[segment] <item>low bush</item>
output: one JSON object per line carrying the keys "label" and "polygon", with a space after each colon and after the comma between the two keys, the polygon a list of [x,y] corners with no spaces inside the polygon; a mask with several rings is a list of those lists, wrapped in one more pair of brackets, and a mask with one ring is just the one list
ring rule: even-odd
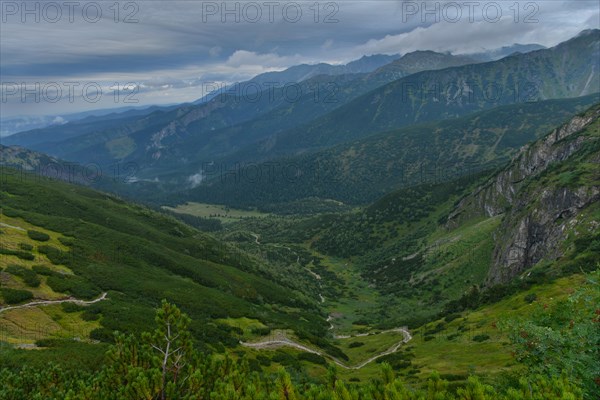
{"label": "low bush", "polygon": [[301,353],[298,357],[299,360],[302,360],[310,362],[314,364],[323,365],[327,365],[327,363],[325,359],[321,356],[317,354],[305,352],[306,353]]}
{"label": "low bush", "polygon": [[0,291],[4,300],[8,304],[15,304],[23,302],[29,300],[33,298],[33,294],[27,290],[23,290],[6,288],[2,288]]}
{"label": "low bush", "polygon": [[26,251],[19,250],[15,250],[7,249],[3,247],[0,247],[0,254],[9,255],[13,255],[19,258],[24,260],[31,261],[35,259],[34,255]]}
{"label": "low bush", "polygon": [[489,340],[490,336],[486,334],[482,334],[474,336],[472,340],[476,342],[481,342]]}
{"label": "low bush", "polygon": [[61,306],[62,310],[67,313],[71,313],[76,312],[83,310],[84,307],[80,305],[74,303],[70,303],[66,302],[68,303],[62,303]]}
{"label": "low bush", "polygon": [[529,304],[537,300],[537,295],[534,293],[530,293],[524,297],[524,301]]}
{"label": "low bush", "polygon": [[33,230],[28,230],[27,233],[29,237],[33,240],[44,242],[48,241],[51,238],[48,234],[41,232]]}
{"label": "low bush", "polygon": [[13,264],[6,267],[6,272],[10,273],[13,275],[21,277],[24,280],[25,284],[31,287],[38,287],[41,282],[35,271],[28,269],[18,265]]}
{"label": "low bush", "polygon": [[33,250],[33,246],[27,243],[20,243],[19,246],[20,249],[23,250],[27,251],[31,251]]}
{"label": "low bush", "polygon": [[364,343],[362,342],[356,341],[358,342],[354,342],[348,345],[350,346],[347,347],[351,348],[355,348],[359,347],[364,346]]}
{"label": "low bush", "polygon": [[57,275],[59,274],[55,271],[46,266],[42,265],[34,265],[31,269],[40,275],[51,276]]}
{"label": "low bush", "polygon": [[60,250],[54,247],[47,245],[43,245],[38,247],[39,252],[46,255],[52,264],[57,265],[68,265],[70,260],[69,259],[69,253]]}
{"label": "low bush", "polygon": [[54,291],[61,293],[67,293],[78,298],[87,299],[91,299],[100,294],[100,291],[91,283],[80,277],[72,275],[56,276],[57,275],[48,276],[47,283]]}
{"label": "low bush", "polygon": [[272,330],[268,327],[262,327],[258,328],[253,328],[251,329],[251,333],[255,335],[264,336],[268,335],[271,331]]}
{"label": "low bush", "polygon": [[448,323],[458,318],[460,318],[461,314],[459,313],[453,313],[449,314],[444,317],[444,321],[447,323]]}
{"label": "low bush", "polygon": [[60,243],[66,246],[71,246],[75,243],[74,242],[72,238],[62,237],[62,236],[58,238],[58,239]]}
{"label": "low bush", "polygon": [[82,313],[81,318],[85,321],[95,321],[99,319],[100,317],[100,315],[99,314],[94,312],[91,310],[86,310]]}

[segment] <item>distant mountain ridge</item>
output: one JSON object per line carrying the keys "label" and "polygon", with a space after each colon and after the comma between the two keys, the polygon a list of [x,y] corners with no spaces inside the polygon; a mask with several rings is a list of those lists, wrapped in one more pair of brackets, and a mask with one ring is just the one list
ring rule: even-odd
{"label": "distant mountain ridge", "polygon": [[[316,152],[270,159],[262,163],[241,163],[238,169],[233,159],[207,167],[204,176],[205,184],[184,193],[173,193],[172,198],[188,198],[193,201],[223,204],[239,207],[249,206],[264,207],[277,203],[291,202],[310,197],[334,200],[353,205],[369,203],[392,190],[421,183],[433,183],[500,166],[507,162],[517,149],[547,133],[550,129],[600,101],[600,94],[572,99],[550,100],[540,102],[509,105],[479,112],[455,119],[416,125],[385,132]],[[262,171],[254,179],[246,171]],[[227,171],[238,171],[228,178]],[[291,169],[294,173],[291,178],[286,169]],[[183,170],[173,173],[184,174]]]}
{"label": "distant mountain ridge", "polygon": [[258,89],[265,90],[271,87],[295,84],[309,79],[319,75],[325,75],[336,76],[334,75],[369,73],[384,65],[389,63],[400,57],[400,55],[379,55],[364,56],[358,59],[342,65],[334,65],[325,63],[311,64],[303,64],[290,67],[282,71],[276,71],[263,73],[258,75],[247,81],[232,84],[214,91],[193,102],[193,104],[201,104],[209,101],[219,95],[229,93],[234,93],[242,90],[254,92]]}
{"label": "distant mountain ridge", "polygon": [[396,80],[415,73],[427,70],[435,70],[459,66],[476,63],[478,61],[474,58],[469,56],[444,54],[431,51],[416,51],[407,54],[392,62],[377,69],[374,73],[381,76],[389,77],[389,80]]}
{"label": "distant mountain ridge", "polygon": [[547,49],[547,47],[537,44],[519,44],[515,43],[515,44],[508,46],[504,46],[500,48],[476,53],[467,54],[467,56],[472,58],[483,62],[490,61],[494,61],[512,55],[516,53],[521,53],[523,54],[538,50]]}
{"label": "distant mountain ridge", "polygon": [[[259,94],[258,99],[248,99],[254,95],[241,96],[229,92],[221,94],[210,101],[199,105],[184,105],[176,109],[160,110],[150,114],[116,123],[99,121],[86,127],[71,125],[64,127],[21,133],[4,141],[8,145],[22,145],[66,159],[83,163],[94,162],[104,165],[125,160],[137,162],[155,171],[161,164],[186,163],[202,157],[213,157],[226,154],[269,136],[303,124],[337,108],[360,95],[394,79],[376,70],[369,74],[317,75],[296,85],[301,96],[290,99],[290,94],[282,87],[276,87]],[[429,67],[420,57],[409,54],[400,59],[403,63],[395,69],[403,75]],[[455,62],[455,56],[439,55],[440,59],[433,67],[440,68],[470,61],[462,58]],[[348,68],[355,70],[365,63],[371,68],[383,62],[378,57],[365,57]],[[430,52],[427,56],[432,57],[436,54]]]}
{"label": "distant mountain ridge", "polygon": [[552,48],[514,55],[497,61],[419,72],[384,85],[307,124],[272,137],[245,150],[241,154],[231,156],[239,160],[260,159],[315,150],[366,136],[373,133],[418,123],[451,118],[503,105],[551,99],[579,97],[600,91],[600,30],[591,30]]}
{"label": "distant mountain ridge", "polygon": [[[93,124],[101,129],[73,130],[73,136],[57,141],[43,129],[34,135],[56,141],[35,144],[32,149],[71,161],[106,166],[121,163],[134,163],[140,168],[136,181],[159,181],[162,189],[172,192],[189,187],[188,176],[201,173],[203,166],[212,163],[234,164],[265,161],[308,154],[365,138],[372,135],[413,125],[451,119],[496,107],[552,99],[572,98],[600,92],[600,30],[590,30],[552,48],[517,54],[492,62],[474,63],[468,58],[429,52],[414,52],[368,74],[317,75],[298,84],[303,95],[291,101],[282,89],[262,93],[258,100],[223,93],[205,104],[184,106],[126,120],[122,124],[98,121]],[[315,100],[315,89],[320,98]],[[15,141],[6,144],[22,144]]]}

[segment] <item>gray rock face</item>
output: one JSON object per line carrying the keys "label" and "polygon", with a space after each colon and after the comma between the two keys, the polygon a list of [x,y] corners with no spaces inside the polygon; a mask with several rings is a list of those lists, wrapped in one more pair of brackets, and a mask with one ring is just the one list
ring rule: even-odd
{"label": "gray rock face", "polygon": [[542,188],[535,191],[527,190],[528,183],[548,169],[551,164],[566,160],[582,148],[586,141],[597,140],[591,137],[576,134],[593,123],[597,123],[600,116],[600,106],[593,111],[583,116],[577,116],[539,141],[524,147],[506,168],[471,195],[462,200],[448,219],[447,227],[451,229],[458,226],[462,221],[478,216],[492,217],[497,215],[504,214],[503,222],[495,237],[496,244],[487,281],[489,285],[506,282],[543,259],[553,260],[560,257],[560,243],[564,238],[564,233],[569,224],[574,220],[582,209],[595,202],[600,201],[600,186],[585,186],[574,188],[555,186]]}
{"label": "gray rock face", "polygon": [[[589,205],[600,200],[600,187],[572,189],[558,188],[544,190],[541,194],[534,193],[519,199],[519,207],[514,207],[505,217],[500,230],[501,234],[497,236],[492,265],[487,278],[487,284],[505,283],[528,268],[534,265],[543,259],[554,260],[561,256],[560,244],[564,239],[564,234],[569,225],[573,223],[580,211]],[[535,202],[534,196],[539,196],[537,205],[531,210],[526,210],[526,205],[521,204],[522,200]]]}

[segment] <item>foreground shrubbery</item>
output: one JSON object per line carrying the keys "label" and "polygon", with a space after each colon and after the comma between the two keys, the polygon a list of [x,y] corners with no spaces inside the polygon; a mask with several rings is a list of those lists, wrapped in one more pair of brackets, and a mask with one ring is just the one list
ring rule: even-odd
{"label": "foreground shrubbery", "polygon": [[598,316],[595,308],[598,298],[597,272],[585,287],[566,300],[548,308],[543,308],[529,320],[512,322],[506,326],[513,334],[513,341],[518,359],[525,364],[521,374],[496,387],[483,383],[475,376],[469,377],[464,385],[457,387],[435,373],[417,388],[411,387],[395,376],[392,367],[384,362],[381,368],[381,378],[367,383],[347,384],[337,379],[335,368],[330,367],[326,385],[294,384],[285,369],[274,375],[256,372],[244,358],[236,361],[221,355],[206,355],[194,350],[189,328],[190,319],[175,306],[164,301],[156,316],[157,329],[140,337],[115,334],[115,343],[107,353],[105,365],[97,372],[70,371],[54,366],[41,370],[29,367],[17,371],[6,369],[0,370],[0,399],[61,399],[81,400],[88,399],[117,400],[162,399],[263,400],[467,400],[507,399],[516,400],[592,399],[597,388],[598,368]]}
{"label": "foreground shrubbery", "polygon": [[0,293],[7,304],[15,304],[23,302],[29,300],[33,298],[33,294],[29,291],[25,290],[6,288],[0,289]]}

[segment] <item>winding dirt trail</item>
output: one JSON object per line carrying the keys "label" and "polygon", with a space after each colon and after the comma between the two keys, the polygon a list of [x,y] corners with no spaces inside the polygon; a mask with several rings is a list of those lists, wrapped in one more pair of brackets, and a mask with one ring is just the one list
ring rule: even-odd
{"label": "winding dirt trail", "polygon": [[255,242],[257,245],[261,245],[260,241],[259,243],[260,236],[258,234],[254,233],[250,233],[250,235],[254,237],[255,241]]}
{"label": "winding dirt trail", "polygon": [[[354,370],[360,369],[374,361],[382,357],[396,352],[404,344],[411,340],[412,336],[406,328],[395,328],[380,332],[380,334],[392,332],[403,333],[403,339],[384,351],[375,355],[355,366],[348,366],[338,359],[323,352],[314,349],[292,340],[283,335],[276,339],[262,341],[252,343],[240,341],[239,343],[243,346],[260,350],[271,349],[281,347],[291,347],[303,351],[321,356],[330,360],[337,365],[345,369]],[[353,335],[334,335],[334,339],[346,339],[354,337],[359,337],[368,336],[368,333]],[[322,284],[322,280],[321,276],[310,269],[305,267],[309,274],[316,279],[320,288]],[[333,318],[330,314],[326,320],[330,324],[329,331],[335,328],[332,322]],[[256,244],[260,245],[259,239],[259,235],[252,233],[251,234],[255,239]],[[325,299],[320,292],[318,295],[321,303],[325,303]],[[281,247],[293,252],[289,247],[278,245],[273,245],[276,247]],[[300,256],[296,254],[297,258],[296,263],[299,263]]]}
{"label": "winding dirt trail", "polygon": [[4,223],[0,222],[0,226],[14,229],[22,231],[27,231],[23,228],[19,227]]}
{"label": "winding dirt trail", "polygon": [[106,300],[107,292],[105,292],[99,297],[93,300],[89,301],[81,300],[72,298],[60,300],[53,300],[35,301],[21,305],[13,306],[9,306],[0,308],[0,313],[11,310],[31,307],[47,305],[55,304],[68,303],[73,303],[81,305],[88,305],[96,303],[100,301]]}
{"label": "winding dirt trail", "polygon": [[395,332],[402,333],[404,337],[403,340],[395,344],[388,349],[380,353],[375,355],[355,366],[348,366],[338,359],[320,351],[316,350],[294,341],[284,336],[277,339],[251,343],[240,341],[240,344],[243,346],[261,350],[270,349],[281,347],[292,347],[307,352],[319,355],[325,358],[329,359],[337,365],[345,369],[352,370],[360,369],[381,357],[394,353],[404,344],[411,340],[412,337],[408,330],[404,328],[397,328],[384,331],[380,333]]}

